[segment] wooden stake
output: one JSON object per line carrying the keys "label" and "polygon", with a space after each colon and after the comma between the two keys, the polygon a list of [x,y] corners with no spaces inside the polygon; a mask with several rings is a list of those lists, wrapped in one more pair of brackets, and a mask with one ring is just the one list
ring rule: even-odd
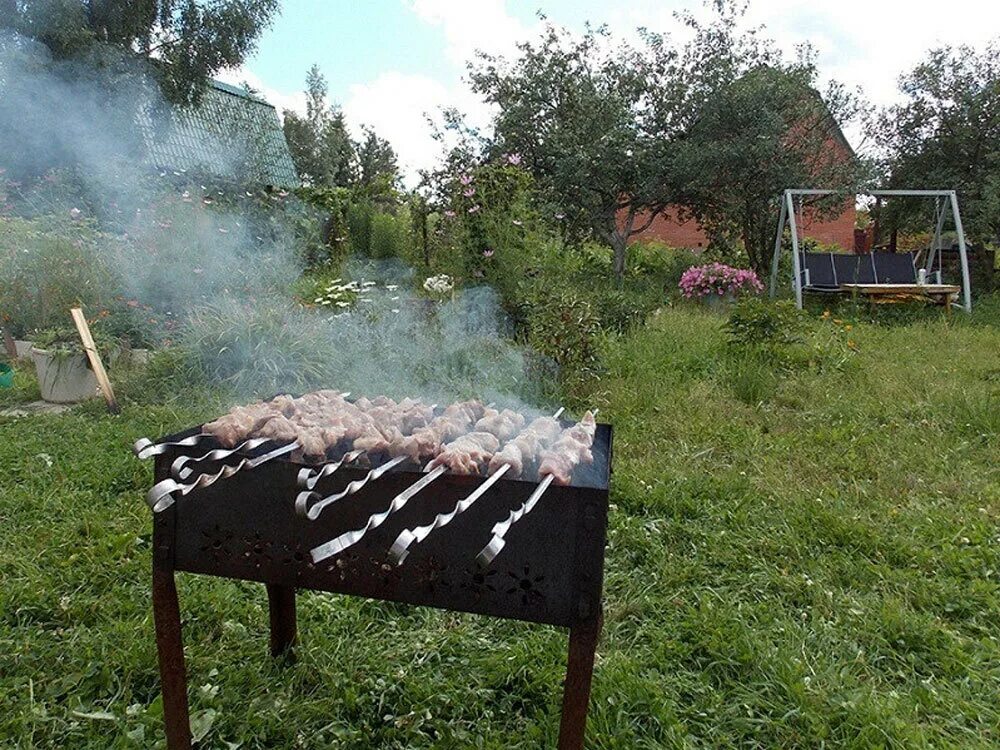
{"label": "wooden stake", "polygon": [[81,308],[72,308],[71,314],[99,385],[106,401],[110,412],[114,414],[120,414],[120,408],[115,398],[114,393],[83,312]]}
{"label": "wooden stake", "polygon": [[13,360],[17,358],[17,354],[16,345],[14,339],[7,329],[3,328],[3,334],[4,346],[9,357]]}

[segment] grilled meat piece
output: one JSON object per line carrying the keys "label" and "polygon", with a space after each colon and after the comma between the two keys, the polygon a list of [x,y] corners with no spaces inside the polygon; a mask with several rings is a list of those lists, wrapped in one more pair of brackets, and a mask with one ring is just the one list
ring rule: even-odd
{"label": "grilled meat piece", "polygon": [[454,473],[465,474],[480,474],[480,465],[488,461],[499,448],[500,442],[495,435],[487,432],[472,432],[458,438],[444,446],[440,452],[427,467],[428,471],[442,465]]}
{"label": "grilled meat piece", "polygon": [[551,446],[541,454],[538,473],[540,478],[550,475],[554,477],[553,482],[562,485],[569,485],[573,472],[580,464],[594,462],[591,450],[596,429],[596,421],[592,412],[587,411],[579,423],[565,430]]}

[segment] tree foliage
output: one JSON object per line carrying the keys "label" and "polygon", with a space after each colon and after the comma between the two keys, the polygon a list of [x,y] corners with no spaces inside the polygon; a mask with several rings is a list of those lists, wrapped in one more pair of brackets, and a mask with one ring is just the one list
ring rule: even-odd
{"label": "tree foliage", "polygon": [[297,170],[301,178],[316,186],[337,187],[347,187],[354,181],[354,145],[348,133],[343,114],[338,106],[329,104],[327,82],[315,64],[308,72],[306,82],[306,117],[289,110],[284,111],[284,132]]}
{"label": "tree foliage", "polygon": [[[770,258],[783,190],[791,187],[812,186],[852,191],[862,175],[862,167],[840,134],[838,122],[852,118],[857,98],[834,83],[823,98],[814,88],[817,74],[810,49],[804,47],[795,61],[786,61],[771,41],[764,38],[759,29],[740,30],[742,8],[720,3],[717,15],[706,25],[689,16],[683,17],[694,34],[683,52],[680,70],[687,84],[685,111],[692,115],[675,147],[674,174],[682,216],[695,217],[717,249],[742,249],[750,266],[761,272]],[[821,215],[843,210],[844,196],[819,201],[811,208]]]}
{"label": "tree foliage", "polygon": [[647,227],[655,215],[671,202],[670,161],[674,132],[672,107],[674,51],[658,35],[646,34],[640,46],[616,44],[605,28],[589,28],[581,38],[548,24],[540,39],[520,44],[518,60],[511,62],[496,56],[481,55],[469,68],[472,88],[496,108],[494,149],[519,154],[536,178],[538,185],[578,238],[592,233],[613,245],[615,273],[623,275],[629,239]]}
{"label": "tree foliage", "polygon": [[398,186],[399,173],[396,154],[389,142],[381,138],[371,128],[364,128],[361,141],[354,141],[349,134],[344,116],[339,106],[328,102],[328,83],[315,64],[306,75],[306,117],[289,110],[284,111],[284,131],[296,169],[303,181],[316,188],[356,188],[368,198],[392,195]]}
{"label": "tree foliage", "polygon": [[161,87],[168,99],[178,103],[196,103],[205,91],[209,78],[220,70],[238,66],[253,49],[260,34],[270,24],[278,9],[278,0],[102,0],[0,0],[0,28],[7,28],[44,44],[56,59],[84,57],[98,47],[111,48],[143,59],[155,61]]}
{"label": "tree foliage", "polygon": [[677,206],[683,215],[697,219],[715,247],[742,252],[758,270],[766,263],[783,189],[806,183],[852,189],[860,171],[849,147],[831,149],[831,141],[841,138],[837,122],[852,116],[855,99],[836,84],[824,99],[813,89],[816,71],[808,51],[788,63],[758,29],[742,29],[743,4],[719,0],[706,23],[684,14],[679,17],[690,28],[689,42],[678,44],[664,36],[640,29],[638,44],[624,44],[612,38],[605,28],[589,28],[582,38],[548,25],[539,40],[522,44],[516,61],[482,55],[470,68],[473,89],[496,107],[493,148],[522,154],[541,191],[567,220],[572,235],[591,233],[612,244],[616,274],[623,274],[629,240],[645,230],[668,206]]}
{"label": "tree foliage", "polygon": [[[935,48],[911,71],[902,78],[900,88],[905,101],[883,110],[872,126],[872,135],[882,149],[884,171],[889,187],[897,188],[958,189],[966,233],[975,241],[1000,242],[1000,41],[994,41],[979,52],[966,46]],[[900,202],[895,214],[884,217],[897,226],[920,221],[926,226],[926,207]]]}

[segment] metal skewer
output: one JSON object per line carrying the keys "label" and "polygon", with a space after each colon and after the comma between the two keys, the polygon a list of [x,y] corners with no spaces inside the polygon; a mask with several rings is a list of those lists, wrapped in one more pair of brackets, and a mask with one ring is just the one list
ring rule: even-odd
{"label": "metal skewer", "polygon": [[[450,513],[438,515],[431,524],[414,529],[401,532],[390,549],[389,556],[395,561],[397,565],[402,564],[408,554],[408,548],[414,541],[421,542],[432,532],[447,525],[458,515],[465,511],[511,468],[510,464],[504,464],[478,488],[464,500],[460,501]],[[558,419],[565,409],[561,406],[554,414],[552,419]]]}
{"label": "metal skewer", "polygon": [[309,501],[321,497],[315,491],[306,491],[300,492],[295,501],[295,510],[298,515],[307,517],[311,520],[316,520],[325,508],[349,495],[353,495],[371,482],[376,480],[393,468],[406,460],[408,456],[399,456],[380,466],[369,471],[367,475],[361,479],[353,481],[343,490],[336,494],[320,499],[310,507]]}
{"label": "metal skewer", "polygon": [[488,567],[503,548],[505,544],[505,536],[511,526],[519,521],[531,511],[554,480],[554,475],[547,475],[529,497],[527,501],[518,508],[510,512],[508,517],[505,521],[499,522],[492,529],[493,537],[477,556],[476,560],[479,566],[483,568]]}
{"label": "metal skewer", "polygon": [[368,533],[377,528],[388,519],[390,515],[403,508],[410,499],[446,472],[447,468],[442,466],[435,469],[396,496],[385,511],[370,516],[365,525],[357,530],[347,532],[311,550],[311,557],[314,563],[319,563],[328,558],[338,554],[357,543]]}
{"label": "metal skewer", "polygon": [[[301,490],[313,490],[320,480],[333,474],[343,466],[353,462],[367,451],[362,450],[357,450],[346,453],[338,462],[326,464],[318,469],[301,469],[297,478],[297,483]],[[432,410],[436,408],[436,403],[427,407]]]}
{"label": "metal skewer", "polygon": [[159,513],[172,505],[176,499],[174,495],[184,496],[197,489],[203,489],[222,479],[227,479],[244,470],[253,469],[276,457],[289,453],[298,447],[298,441],[293,441],[259,457],[252,459],[243,459],[238,464],[231,466],[223,466],[216,474],[201,474],[193,482],[182,484],[171,478],[165,479],[153,486],[147,494],[147,503],[152,509],[154,513]]}
{"label": "metal skewer", "polygon": [[430,533],[447,525],[456,517],[470,507],[510,469],[510,465],[506,464],[490,477],[466,498],[458,502],[451,512],[444,514],[438,514],[430,524],[401,532],[389,550],[389,556],[397,565],[401,565],[409,553],[408,548],[415,542],[422,542]]}
{"label": "metal skewer", "polygon": [[[549,474],[545,476],[538,486],[520,507],[510,512],[507,519],[494,525],[492,532],[492,538],[477,556],[476,560],[478,565],[482,568],[488,567],[505,546],[505,536],[513,525],[517,523],[530,513],[547,490],[554,480],[554,475]],[[591,413],[596,417],[599,410],[595,409]]]}
{"label": "metal skewer", "polygon": [[322,479],[334,473],[345,464],[351,463],[358,459],[365,451],[360,450],[356,450],[347,453],[338,461],[334,463],[327,463],[319,469],[313,469],[305,468],[300,470],[297,479],[297,483],[300,489],[313,490],[318,482]]}
{"label": "metal skewer", "polygon": [[268,442],[268,438],[255,438],[247,441],[231,449],[217,449],[200,456],[179,456],[172,464],[170,470],[172,476],[178,480],[186,480],[194,473],[192,469],[185,466],[189,463],[200,463],[206,461],[216,461],[223,460],[239,452],[252,450]]}
{"label": "metal skewer", "polygon": [[213,437],[206,433],[200,433],[175,442],[166,442],[157,444],[146,438],[141,438],[136,441],[133,446],[133,451],[137,458],[144,460],[163,453],[172,448],[193,447]]}

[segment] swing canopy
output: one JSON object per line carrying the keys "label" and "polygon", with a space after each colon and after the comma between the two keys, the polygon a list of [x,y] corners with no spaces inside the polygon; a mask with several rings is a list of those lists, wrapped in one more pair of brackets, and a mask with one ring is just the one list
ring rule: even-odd
{"label": "swing canopy", "polygon": [[[955,190],[873,190],[869,195],[881,197],[921,197],[934,199],[934,229],[932,241],[922,262],[919,253],[872,252],[861,254],[803,251],[801,247],[802,209],[806,198],[836,194],[840,191],[811,189],[788,189],[783,195],[771,271],[770,296],[775,296],[785,226],[790,228],[792,256],[792,284],[797,306],[801,310],[803,293],[820,293],[833,294],[857,292],[871,296],[888,295],[940,299],[950,305],[960,296],[960,307],[971,312],[970,281],[965,238]],[[961,268],[961,286],[942,283],[942,235],[948,213],[954,222]]]}

